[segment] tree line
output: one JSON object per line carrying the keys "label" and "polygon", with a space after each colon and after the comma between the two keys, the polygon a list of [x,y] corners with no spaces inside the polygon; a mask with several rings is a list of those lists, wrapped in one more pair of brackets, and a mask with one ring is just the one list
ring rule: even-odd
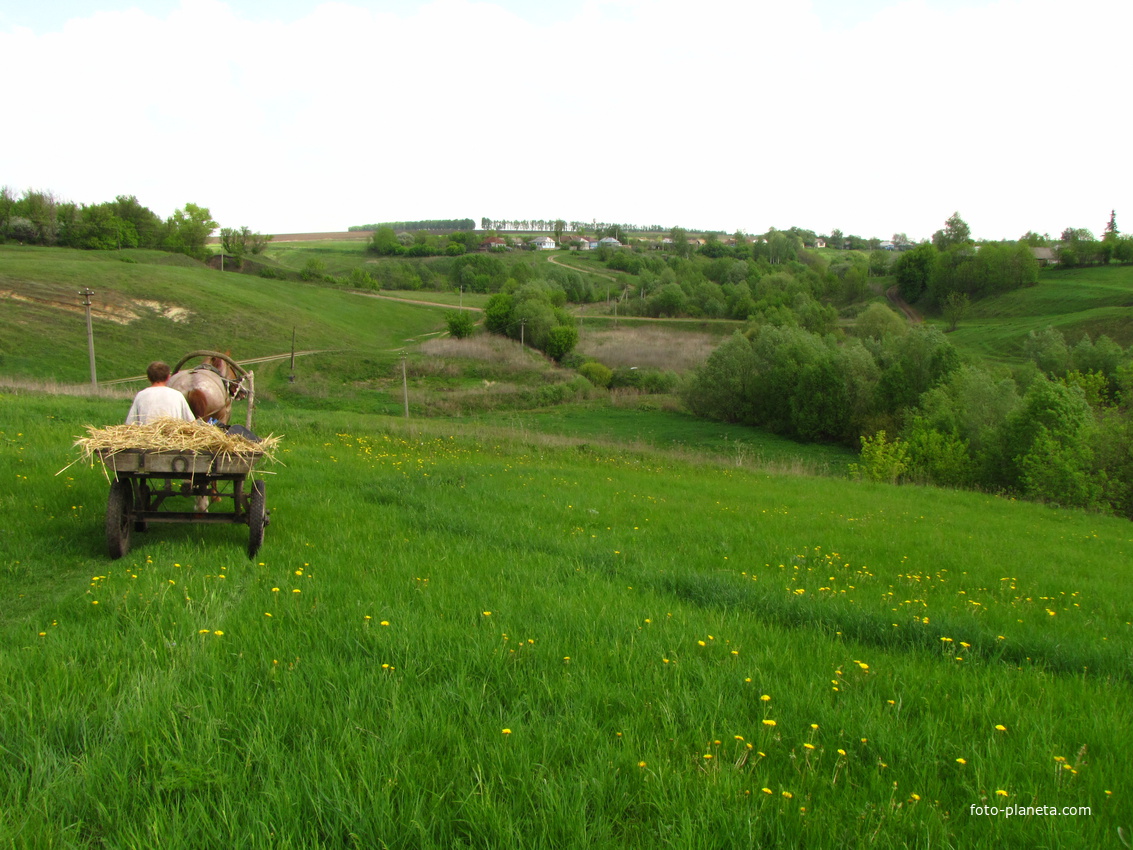
{"label": "tree line", "polygon": [[469,217],[464,219],[430,220],[391,222],[384,222],[372,224],[349,226],[348,232],[375,231],[384,227],[393,229],[395,231],[469,231],[475,229],[475,221]]}
{"label": "tree line", "polygon": [[[0,240],[32,245],[57,246],[88,250],[107,250],[141,248],[183,253],[200,260],[208,258],[207,241],[218,226],[208,208],[189,202],[164,219],[139,202],[135,196],[118,195],[113,201],[89,205],[60,200],[48,192],[28,190],[18,197],[6,186],[0,188]],[[245,253],[259,253],[270,238],[243,227],[221,229],[222,244],[226,252],[241,258]]]}

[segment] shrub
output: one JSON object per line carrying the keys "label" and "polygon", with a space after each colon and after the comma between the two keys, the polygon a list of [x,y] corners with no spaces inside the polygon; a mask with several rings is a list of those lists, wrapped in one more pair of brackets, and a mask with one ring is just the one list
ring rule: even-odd
{"label": "shrub", "polygon": [[588,361],[579,368],[579,372],[593,384],[598,387],[605,388],[609,388],[614,373],[610,368],[597,361]]}
{"label": "shrub", "polygon": [[325,264],[319,258],[309,258],[300,273],[300,278],[308,282],[321,279],[325,276]]}
{"label": "shrub", "polygon": [[891,442],[887,442],[885,430],[880,430],[872,437],[861,436],[861,463],[849,464],[850,475],[860,480],[894,483],[909,469],[908,445],[898,438]]}
{"label": "shrub", "polygon": [[446,322],[450,335],[457,339],[464,339],[471,336],[475,331],[475,324],[472,315],[469,311],[461,310],[446,312],[445,317]]}
{"label": "shrub", "polygon": [[554,360],[559,361],[574,348],[578,341],[578,329],[570,325],[559,325],[548,331],[545,347],[545,353]]}

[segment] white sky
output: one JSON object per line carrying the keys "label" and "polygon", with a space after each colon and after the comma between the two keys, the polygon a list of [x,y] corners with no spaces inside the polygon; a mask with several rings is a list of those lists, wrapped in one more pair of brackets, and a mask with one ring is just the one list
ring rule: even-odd
{"label": "white sky", "polygon": [[270,233],[342,230],[359,223],[427,218],[561,218],[756,232],[793,226],[885,238],[899,231],[926,238],[958,210],[979,238],[1017,238],[1029,229],[1056,234],[1069,225],[1099,233],[1114,208],[1119,226],[1133,231],[1133,180],[1128,160],[1128,40],[1133,20],[1130,0],[757,0],[583,0],[575,4],[517,0],[342,0],[0,0],[0,77],[6,81],[0,132],[0,186],[51,191],[64,200],[96,204],[129,193],[164,218],[189,201],[208,207],[219,224]]}

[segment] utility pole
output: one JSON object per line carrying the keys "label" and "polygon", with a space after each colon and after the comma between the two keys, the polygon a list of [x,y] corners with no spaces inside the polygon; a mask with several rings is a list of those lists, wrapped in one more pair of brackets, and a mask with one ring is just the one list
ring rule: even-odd
{"label": "utility pole", "polygon": [[524,338],[525,336],[525,326],[526,318],[521,319],[521,347],[525,346]]}
{"label": "utility pole", "polygon": [[86,315],[86,324],[91,380],[92,386],[97,386],[96,367],[93,338],[92,317],[92,305],[91,298],[95,293],[85,286],[79,294],[83,296]]}
{"label": "utility pole", "polygon": [[406,362],[407,354],[403,351],[401,356],[403,377],[403,391],[405,418],[408,419],[409,415],[408,392],[407,387],[407,369]]}
{"label": "utility pole", "polygon": [[292,344],[291,348],[290,369],[289,382],[294,384],[295,378],[294,370],[295,368],[295,336],[296,332],[293,326]]}

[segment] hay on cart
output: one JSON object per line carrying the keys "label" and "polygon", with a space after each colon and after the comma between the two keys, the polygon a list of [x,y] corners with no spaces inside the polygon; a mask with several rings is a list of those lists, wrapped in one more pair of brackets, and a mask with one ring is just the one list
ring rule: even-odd
{"label": "hay on cart", "polygon": [[87,426],[87,436],[78,438],[75,443],[82,453],[81,460],[91,460],[95,455],[106,456],[129,450],[160,452],[197,452],[229,457],[254,456],[276,462],[274,451],[282,438],[272,435],[262,437],[257,441],[212,425],[169,418],[160,418],[146,424],[115,425],[103,427]]}

